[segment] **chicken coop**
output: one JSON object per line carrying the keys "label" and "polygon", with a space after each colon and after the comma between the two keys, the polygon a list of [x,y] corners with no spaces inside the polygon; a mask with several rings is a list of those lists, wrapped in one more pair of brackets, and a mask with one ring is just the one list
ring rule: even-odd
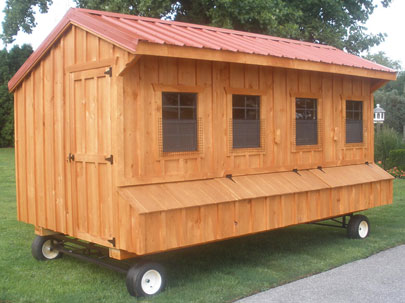
{"label": "chicken coop", "polygon": [[[14,93],[17,212],[18,220],[34,225],[37,236],[32,245],[32,254],[39,260],[53,259],[67,253],[98,264],[102,262],[86,253],[96,249],[108,253],[110,258],[120,260],[242,236],[298,224],[333,219],[346,229],[350,238],[366,238],[371,224],[366,217],[355,213],[371,208],[392,203],[392,177],[374,163],[373,92],[397,76],[395,71],[330,46],[199,25],[83,9],[70,9],[53,31],[10,80],[8,89]],[[166,282],[163,267],[158,263],[137,264],[127,271],[127,287],[131,295],[152,295],[162,290]]]}

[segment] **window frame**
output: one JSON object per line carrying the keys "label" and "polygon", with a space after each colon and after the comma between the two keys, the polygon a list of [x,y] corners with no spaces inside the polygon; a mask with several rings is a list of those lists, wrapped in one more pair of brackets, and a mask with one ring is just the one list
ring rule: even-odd
{"label": "window frame", "polygon": [[[204,144],[204,128],[202,119],[204,110],[201,106],[201,97],[207,88],[202,86],[174,85],[168,85],[157,83],[152,83],[154,94],[155,105],[157,110],[153,111],[154,121],[156,121],[158,146],[156,157],[159,159],[171,158],[176,159],[190,159],[203,158],[205,153]],[[162,113],[163,105],[163,92],[174,93],[192,93],[197,95],[196,102],[197,137],[197,150],[187,151],[183,151],[163,152],[163,111]]]}
{"label": "window frame", "polygon": [[[268,97],[267,94],[269,93],[265,90],[260,89],[244,88],[238,88],[224,87],[227,104],[226,116],[228,123],[228,156],[231,156],[235,154],[246,155],[267,154],[266,142],[271,138],[266,138],[266,134],[270,134],[266,130],[266,114],[267,109],[266,105]],[[251,147],[233,148],[233,99],[232,95],[258,96],[260,101],[260,143],[260,147]]]}
{"label": "window frame", "polygon": [[[310,93],[294,92],[290,92],[291,116],[291,133],[292,135],[291,140],[292,152],[309,151],[321,151],[323,148],[323,131],[324,133],[322,116],[323,112],[322,110],[323,104],[322,95],[318,93]],[[296,99],[317,99],[317,109],[316,113],[317,117],[317,144],[305,145],[297,145],[296,142]]]}
{"label": "window frame", "polygon": [[[241,94],[232,94],[232,150],[239,149],[252,149],[261,148],[261,143],[262,145],[261,138],[262,135],[261,130],[261,119],[260,114],[262,110],[261,99],[261,95]],[[258,145],[246,146],[235,146],[235,137],[234,135],[235,121],[255,121],[258,125]],[[234,106],[234,97],[236,96],[244,97],[244,102],[243,106]],[[244,110],[244,115],[243,113],[244,119],[234,119],[234,110]],[[247,106],[247,102],[246,98],[250,96],[251,97],[255,97],[256,105],[250,108]],[[255,119],[247,119],[247,111],[251,110],[255,112]]]}
{"label": "window frame", "polygon": [[[369,103],[364,96],[348,95],[341,95],[342,107],[342,133],[341,137],[343,144],[343,148],[354,148],[359,147],[364,148],[367,146],[367,142],[368,138],[367,134],[369,127],[369,120],[366,113],[369,109]],[[362,102],[362,137],[363,141],[361,142],[347,143],[346,134],[346,101],[357,101]]]}
{"label": "window frame", "polygon": [[[197,93],[183,92],[179,92],[161,91],[162,121],[162,145],[163,153],[183,153],[194,152],[198,151],[198,132],[197,105],[198,95]],[[171,124],[177,126],[183,124],[195,124],[193,134],[188,135],[193,143],[189,146],[193,149],[181,149],[186,147],[181,145],[180,149],[165,150],[165,123]],[[165,96],[171,94],[176,95],[176,105],[165,105]],[[185,94],[192,95],[192,105],[181,105],[181,95],[187,95]],[[177,118],[164,118],[165,109],[174,109],[177,114]],[[182,119],[182,110],[191,110],[192,114],[192,118]],[[175,134],[178,136],[175,136],[178,140],[179,134]]]}
{"label": "window frame", "polygon": [[[364,118],[363,120],[364,112],[364,103],[363,101],[346,99],[345,102],[345,143],[348,144],[360,144],[364,142]],[[348,142],[347,125],[348,121],[361,121],[361,141]],[[356,119],[354,118],[349,120],[348,117],[348,102],[358,103],[360,106],[360,110],[350,109],[350,113],[353,117],[356,113],[360,113],[359,118],[361,119]]]}

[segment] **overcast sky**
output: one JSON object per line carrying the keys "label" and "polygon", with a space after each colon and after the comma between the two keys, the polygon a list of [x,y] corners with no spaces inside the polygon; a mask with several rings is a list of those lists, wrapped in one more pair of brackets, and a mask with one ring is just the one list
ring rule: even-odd
{"label": "overcast sky", "polygon": [[[371,54],[382,50],[387,54],[389,58],[400,61],[405,69],[405,19],[404,15],[405,11],[405,0],[393,0],[391,6],[386,9],[379,6],[374,12],[365,26],[368,28],[371,33],[385,32],[387,35],[385,42],[371,50]],[[73,0],[54,0],[54,3],[47,14],[38,14],[37,22],[38,24],[31,35],[20,33],[17,37],[15,43],[21,45],[25,43],[29,43],[36,49],[61,19],[70,7],[75,7]],[[5,6],[5,0],[0,0],[0,21],[4,18],[3,10]],[[3,46],[0,41],[0,47],[3,48]],[[375,1],[379,3],[381,1]]]}

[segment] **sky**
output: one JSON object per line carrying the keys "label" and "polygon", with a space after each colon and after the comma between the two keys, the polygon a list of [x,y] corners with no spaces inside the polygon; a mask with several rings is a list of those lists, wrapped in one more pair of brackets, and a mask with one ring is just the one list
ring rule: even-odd
{"label": "sky", "polygon": [[[383,8],[380,4],[365,25],[370,33],[377,33],[382,32],[387,34],[385,41],[378,46],[371,49],[370,52],[375,53],[383,50],[390,59],[399,61],[405,70],[405,38],[404,40],[405,20],[404,16],[405,10],[405,0],[393,0],[389,8]],[[30,35],[20,32],[16,38],[15,43],[21,45],[25,43],[30,43],[35,50],[66,13],[69,8],[75,6],[73,0],[55,0],[47,14],[37,14],[37,26]],[[4,17],[3,9],[4,9],[6,0],[0,0],[0,22]],[[4,47],[0,41],[0,50]],[[376,0],[376,2],[381,3]]]}

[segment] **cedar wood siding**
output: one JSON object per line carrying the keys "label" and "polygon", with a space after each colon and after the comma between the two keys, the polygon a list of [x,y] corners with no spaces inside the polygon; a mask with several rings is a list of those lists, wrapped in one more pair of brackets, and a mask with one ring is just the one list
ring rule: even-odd
{"label": "cedar wood siding", "polygon": [[[118,184],[128,185],[220,177],[230,174],[236,175],[304,169],[364,163],[373,161],[373,131],[372,110],[373,98],[370,89],[371,80],[362,78],[250,65],[148,56],[144,56],[124,76],[123,131],[124,135],[122,163],[121,169],[123,173]],[[198,93],[197,115],[201,123],[199,137],[203,149],[198,153],[163,155],[159,141],[162,98],[161,91],[185,91]],[[231,150],[232,94],[252,94],[262,96],[260,104],[264,149]],[[295,97],[307,97],[318,98],[319,135],[320,145],[316,148],[301,148],[295,146],[294,127],[295,114],[294,107]],[[344,108],[346,99],[363,100],[363,116],[364,144],[345,144],[345,112]]]}
{"label": "cedar wood siding", "polygon": [[[15,130],[17,213],[18,220],[75,237],[79,237],[79,222],[86,222],[85,233],[82,225],[80,238],[105,245],[110,243],[104,241],[118,233],[118,210],[117,195],[114,189],[115,175],[111,169],[108,185],[94,175],[98,164],[86,163],[87,168],[84,172],[83,186],[91,186],[94,190],[88,192],[88,197],[84,203],[85,213],[78,213],[78,209],[84,205],[77,205],[78,194],[72,184],[72,174],[77,173],[72,171],[72,164],[67,161],[67,156],[72,150],[72,133],[76,131],[76,136],[97,136],[97,138],[108,138],[113,154],[117,145],[113,141],[116,137],[111,134],[116,128],[115,119],[111,119],[112,125],[107,132],[97,134],[91,133],[91,127],[87,127],[87,131],[75,129],[70,119],[74,119],[71,107],[69,107],[71,72],[86,69],[86,65],[95,66],[111,61],[114,70],[120,70],[132,57],[129,53],[75,26],[70,26],[49,49],[47,52],[18,86],[14,92],[15,100]],[[111,108],[103,110],[109,112],[115,111],[117,93],[111,89],[110,100]],[[99,197],[111,197],[106,205],[98,205]],[[102,108],[108,105],[100,98],[96,107]],[[94,115],[94,108],[87,108],[85,115],[90,116]],[[116,76],[111,77],[111,87],[116,87]]]}
{"label": "cedar wood siding", "polygon": [[[117,189],[121,186],[223,177],[227,174],[242,175],[324,167],[358,164],[373,160],[372,96],[369,79],[314,72],[220,62],[147,56],[143,56],[120,76],[117,76],[135,56],[73,25],[57,40],[15,90],[16,182],[18,219],[33,225],[110,247],[109,239],[116,238],[116,248],[140,254],[150,253],[218,240],[333,216],[392,202],[392,180],[263,198],[139,215],[129,202],[118,195]],[[201,122],[199,134],[202,143],[200,153],[162,155],[159,149],[159,121],[161,114],[161,91],[194,91],[198,93],[198,117]],[[99,97],[94,106],[110,111],[110,127],[101,133],[92,133],[88,118],[94,109],[85,109],[83,124],[87,130],[82,132],[76,126],[76,112],[72,108],[72,79],[81,76],[80,71],[101,69],[110,64],[113,68],[108,102]],[[261,96],[261,114],[264,148],[260,150],[234,151],[230,149],[231,94],[252,94]],[[296,148],[294,144],[294,118],[293,105],[295,96],[319,98],[318,114],[321,120],[320,147],[316,150]],[[110,165],[103,160],[68,162],[66,158],[78,141],[72,141],[73,134],[84,138],[91,137],[103,138],[114,156],[114,164]],[[346,146],[344,134],[344,103],[346,99],[362,100],[364,105],[364,144]],[[237,228],[233,222],[240,222]]]}

